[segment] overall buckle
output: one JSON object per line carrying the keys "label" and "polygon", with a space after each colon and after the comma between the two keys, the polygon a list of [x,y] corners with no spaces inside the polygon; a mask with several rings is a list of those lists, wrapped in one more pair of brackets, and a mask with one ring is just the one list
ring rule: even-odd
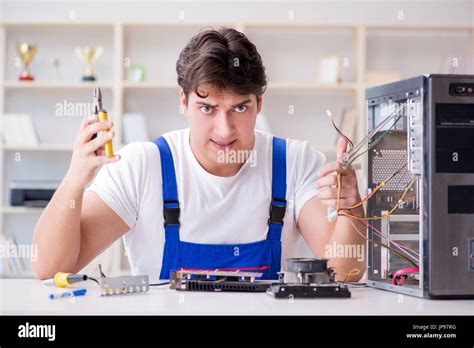
{"label": "overall buckle", "polygon": [[[165,200],[164,203],[163,208],[164,224],[165,228],[168,225],[180,225],[179,219],[180,213],[179,201],[177,200]],[[166,204],[171,204],[177,204],[177,206],[173,207],[167,207]]]}
{"label": "overall buckle", "polygon": [[[273,197],[272,198],[271,204],[269,210],[269,214],[270,216],[268,220],[268,224],[273,223],[277,223],[283,225],[283,221],[285,214],[286,210],[286,206],[287,200]],[[278,205],[273,202],[277,202],[284,203],[279,205]]]}

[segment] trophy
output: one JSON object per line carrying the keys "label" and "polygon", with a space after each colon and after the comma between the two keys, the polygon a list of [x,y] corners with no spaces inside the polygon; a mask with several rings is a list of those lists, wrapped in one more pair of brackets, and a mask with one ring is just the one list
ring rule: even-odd
{"label": "trophy", "polygon": [[77,56],[86,63],[86,69],[85,74],[82,78],[83,81],[95,81],[96,79],[92,71],[92,62],[102,54],[103,50],[103,46],[99,46],[94,49],[89,47],[76,47],[75,51]]}
{"label": "trophy", "polygon": [[24,68],[20,76],[19,75],[19,80],[24,81],[30,81],[34,80],[33,76],[30,73],[28,66],[30,64],[34,57],[37,50],[36,46],[23,42],[24,43],[18,43],[17,45],[17,49],[19,53],[20,57],[20,58],[24,65]]}

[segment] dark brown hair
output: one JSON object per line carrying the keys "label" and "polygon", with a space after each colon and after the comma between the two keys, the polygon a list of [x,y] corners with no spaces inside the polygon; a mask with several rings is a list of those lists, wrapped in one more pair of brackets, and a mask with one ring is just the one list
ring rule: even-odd
{"label": "dark brown hair", "polygon": [[221,28],[217,30],[207,30],[195,35],[181,52],[176,64],[177,79],[186,96],[192,91],[202,98],[208,97],[199,94],[197,89],[201,85],[207,83],[211,84],[222,90],[230,89],[241,95],[249,94],[262,95],[266,89],[267,79],[261,57],[254,44],[250,42],[244,34],[234,29],[226,28]]}

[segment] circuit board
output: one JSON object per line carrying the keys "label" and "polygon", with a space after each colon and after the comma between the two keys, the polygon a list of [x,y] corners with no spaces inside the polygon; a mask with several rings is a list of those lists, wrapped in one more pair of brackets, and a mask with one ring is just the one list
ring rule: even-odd
{"label": "circuit board", "polygon": [[262,273],[252,272],[224,271],[194,270],[180,270],[171,273],[170,280],[170,288],[175,290],[188,291],[223,292],[266,292],[272,282],[260,281],[254,280],[262,275]]}

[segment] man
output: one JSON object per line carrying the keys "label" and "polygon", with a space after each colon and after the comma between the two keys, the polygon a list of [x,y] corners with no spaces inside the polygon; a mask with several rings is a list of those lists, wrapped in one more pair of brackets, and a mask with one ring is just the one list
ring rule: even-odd
{"label": "man", "polygon": [[[264,279],[275,279],[285,258],[298,256],[297,243],[302,236],[316,256],[325,257],[328,246],[350,244],[354,246],[363,245],[364,241],[353,229],[348,218],[340,217],[331,223],[327,218],[327,207],[336,207],[337,189],[336,171],[341,174],[341,207],[349,207],[360,201],[354,170],[342,168],[338,162],[324,165],[325,155],[308,147],[307,142],[280,139],[254,129],[257,115],[261,109],[267,80],[261,58],[255,47],[241,32],[227,28],[205,31],[193,37],[181,53],[176,66],[180,91],[180,104],[190,128],[167,133],[154,142],[138,142],[127,145],[113,158],[104,157],[103,145],[115,135],[93,138],[94,133],[113,127],[111,123],[99,122],[95,115],[83,120],[75,143],[70,167],[63,181],[37,223],[33,241],[38,247],[38,257],[32,269],[39,279],[51,277],[58,271],[78,272],[117,239],[123,236],[133,274],[149,274],[151,281],[168,278],[171,270],[181,268],[244,270],[262,271]],[[364,265],[354,257],[334,257],[329,264],[336,269],[339,279],[358,280],[363,273]],[[84,189],[92,180],[95,169],[103,165],[97,177],[84,194]],[[347,144],[340,139],[337,149],[338,156],[344,152]],[[244,154],[242,161],[230,160],[232,154]],[[352,212],[363,215],[363,210]]]}

